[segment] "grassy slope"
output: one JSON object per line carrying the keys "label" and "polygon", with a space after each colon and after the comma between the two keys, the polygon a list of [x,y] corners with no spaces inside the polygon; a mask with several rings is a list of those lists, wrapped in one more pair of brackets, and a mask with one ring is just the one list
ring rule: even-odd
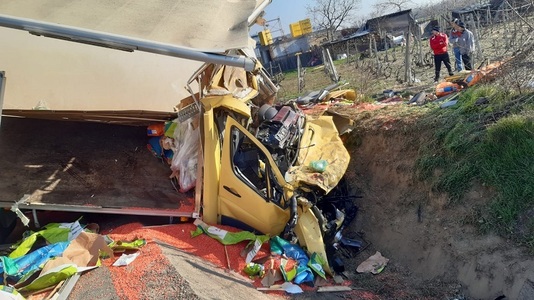
{"label": "grassy slope", "polygon": [[[488,205],[483,207],[473,207],[475,212],[473,221],[485,231],[495,229],[502,235],[525,244],[534,250],[534,222],[530,217],[534,212],[534,92],[522,95],[507,93],[493,86],[486,85],[469,89],[460,95],[458,105],[450,109],[434,109],[422,118],[420,130],[430,129],[434,138],[422,146],[417,165],[419,178],[432,181],[434,189],[448,194],[450,202],[462,201],[464,195],[475,181],[493,188],[496,193],[495,199],[488,199]],[[482,98],[487,99],[488,103],[479,105],[475,103]],[[435,170],[440,170],[437,176]]]}

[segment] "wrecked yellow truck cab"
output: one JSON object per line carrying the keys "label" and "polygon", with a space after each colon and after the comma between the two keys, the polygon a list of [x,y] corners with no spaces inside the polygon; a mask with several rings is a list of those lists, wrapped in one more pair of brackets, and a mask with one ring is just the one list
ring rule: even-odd
{"label": "wrecked yellow truck cab", "polygon": [[[0,198],[0,205],[22,215],[21,210],[47,210],[199,218],[210,224],[223,224],[272,236],[279,236],[291,242],[298,243],[311,254],[317,254],[329,263],[342,228],[355,217],[356,211],[350,199],[341,191],[350,157],[339,136],[342,127],[351,123],[339,115],[306,116],[295,100],[282,102],[277,99],[278,87],[272,82],[247,43],[229,44],[220,49],[212,49],[220,43],[212,40],[211,51],[204,51],[177,46],[171,41],[152,41],[136,37],[119,35],[122,31],[129,32],[129,26],[119,26],[116,33],[102,32],[52,23],[28,19],[0,14],[0,27],[28,31],[37,38],[46,37],[129,52],[139,52],[195,60],[204,63],[185,84],[190,95],[162,111],[150,110],[151,100],[134,110],[126,103],[130,110],[119,110],[115,107],[82,107],[92,101],[79,102],[74,110],[59,106],[53,109],[45,106],[36,110],[29,107],[4,109],[2,115],[27,118],[93,122],[116,127],[98,128],[103,136],[89,136],[96,131],[94,127],[72,123],[68,125],[83,142],[84,148],[74,138],[67,148],[68,137],[56,132],[58,142],[42,137],[51,134],[46,127],[64,128],[52,122],[44,126],[21,119],[11,120],[0,133],[0,155],[14,155],[10,144],[19,145],[24,132],[35,135],[26,139],[42,138],[30,152],[27,147],[15,165],[4,162],[25,182],[24,186],[9,183],[15,180],[5,173],[0,179],[8,184],[0,185],[4,196]],[[270,1],[240,1],[239,7],[245,10],[235,17],[233,30],[252,25]],[[150,154],[138,151],[140,137],[122,125],[148,126],[157,123],[165,134],[158,135]],[[117,144],[121,142],[134,150],[121,154],[111,146],[101,146],[98,142],[112,140]],[[215,13],[222,15],[216,8],[236,11],[232,1],[211,1]],[[179,177],[180,189],[160,180],[158,176],[168,179],[168,165],[162,170],[160,162],[171,164],[171,183]],[[10,71],[14,78],[24,80],[22,67],[13,67]],[[166,124],[172,124],[182,139],[179,143],[174,132],[167,137]],[[356,97],[354,92],[331,91],[326,100],[344,92]],[[32,156],[45,156],[44,162],[35,163]],[[173,158],[165,156],[162,149],[172,152]],[[247,30],[242,31],[246,43],[249,39]],[[212,39],[224,35],[226,26],[221,34],[212,34]],[[159,137],[173,141],[164,145]],[[87,150],[73,153],[68,148]],[[333,273],[327,262],[325,272]],[[89,174],[83,176],[94,180],[90,182],[78,174]],[[160,102],[165,102],[154,95],[149,95]],[[150,161],[155,154],[160,161]],[[17,134],[10,132],[9,128],[16,128]],[[115,161],[115,168],[111,168],[110,161]],[[184,42],[192,42],[186,35]],[[57,149],[60,143],[65,149]]]}
{"label": "wrecked yellow truck cab", "polygon": [[[251,72],[235,67],[206,64],[189,80],[189,86],[194,83],[198,84],[200,91],[178,105],[185,110],[192,105],[199,105],[199,112],[203,162],[198,166],[203,168],[202,184],[197,183],[197,189],[202,188],[202,205],[201,218],[208,223],[218,223],[273,236],[279,235],[293,242],[297,242],[310,253],[318,253],[328,262],[323,234],[338,230],[343,220],[343,214],[338,210],[334,220],[329,220],[318,207],[316,202],[335,188],[345,174],[350,158],[331,116],[314,117],[305,115],[293,101],[278,105],[276,98],[277,87],[273,85],[260,67]],[[332,273],[328,264],[324,271]],[[318,163],[323,165],[318,168],[313,165]]]}

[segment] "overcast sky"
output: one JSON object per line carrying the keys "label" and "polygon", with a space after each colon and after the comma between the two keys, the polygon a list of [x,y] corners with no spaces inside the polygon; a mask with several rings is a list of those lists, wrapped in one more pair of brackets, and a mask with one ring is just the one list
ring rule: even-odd
{"label": "overcast sky", "polygon": [[[308,18],[307,13],[306,6],[315,4],[315,0],[272,0],[271,4],[266,7],[264,18],[269,21],[275,19],[280,19],[280,26],[285,35],[290,33],[289,24]],[[373,5],[380,1],[378,0],[361,0],[359,12],[357,14],[357,18],[368,19],[373,10]],[[413,8],[423,3],[428,4],[437,2],[439,0],[410,0],[413,2],[406,8]],[[260,26],[255,25],[251,28],[250,33],[255,34],[264,29]],[[272,31],[279,29],[277,20],[269,23],[269,26]],[[281,32],[272,32],[272,36],[279,36]]]}

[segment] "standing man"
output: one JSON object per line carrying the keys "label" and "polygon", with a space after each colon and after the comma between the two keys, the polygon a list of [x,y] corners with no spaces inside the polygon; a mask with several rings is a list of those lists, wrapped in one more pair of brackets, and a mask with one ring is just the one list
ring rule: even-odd
{"label": "standing man", "polygon": [[463,33],[459,30],[458,23],[461,22],[457,19],[455,19],[451,24],[452,28],[451,32],[449,36],[449,40],[452,47],[455,58],[455,64],[456,72],[461,72],[463,69],[462,59],[459,46],[458,43],[459,39],[462,34]]}
{"label": "standing man", "polygon": [[434,55],[435,75],[434,82],[438,82],[440,74],[441,64],[443,62],[448,71],[449,75],[452,76],[453,74],[450,63],[449,55],[447,51],[448,42],[448,38],[446,34],[440,32],[440,27],[432,27],[432,35],[430,39],[430,46],[433,51]]}
{"label": "standing man", "polygon": [[458,22],[457,28],[461,33],[458,42],[458,46],[460,50],[461,57],[466,70],[472,70],[472,56],[475,50],[475,45],[474,36],[472,32],[465,28],[465,24],[462,22]]}

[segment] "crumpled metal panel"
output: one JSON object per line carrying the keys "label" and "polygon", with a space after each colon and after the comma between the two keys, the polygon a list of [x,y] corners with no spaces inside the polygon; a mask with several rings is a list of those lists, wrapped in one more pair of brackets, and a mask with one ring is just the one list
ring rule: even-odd
{"label": "crumpled metal panel", "polygon": [[[286,174],[286,180],[294,186],[298,186],[302,184],[317,186],[327,193],[335,187],[344,175],[347,169],[350,160],[350,156],[341,139],[333,121],[331,116],[322,116],[315,119],[308,117],[307,122],[300,147],[298,162],[296,166],[290,168]],[[327,164],[326,169],[322,172],[318,172],[310,167],[311,163],[319,160],[326,160]]]}

